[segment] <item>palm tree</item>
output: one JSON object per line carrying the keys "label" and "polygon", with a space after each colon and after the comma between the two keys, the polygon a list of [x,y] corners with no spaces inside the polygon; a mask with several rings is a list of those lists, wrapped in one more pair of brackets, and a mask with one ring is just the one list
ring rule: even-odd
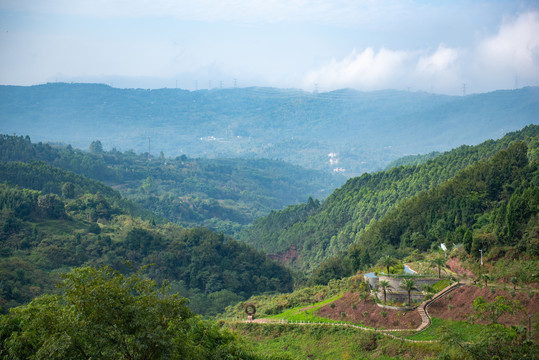
{"label": "palm tree", "polygon": [[438,268],[438,277],[441,278],[441,268],[444,267],[445,267],[446,261],[444,257],[440,256],[430,261],[431,265],[439,267]]}
{"label": "palm tree", "polygon": [[411,302],[411,291],[413,290],[417,290],[415,286],[416,284],[414,280],[409,278],[410,279],[405,279],[402,283],[402,287],[407,291],[408,295],[408,303],[410,306]]}
{"label": "palm tree", "polygon": [[386,255],[379,260],[379,264],[386,267],[387,269],[387,273],[389,276],[389,268],[395,264],[396,262],[395,258],[394,260],[390,255]]}
{"label": "palm tree", "polygon": [[390,291],[391,287],[389,281],[385,280],[380,280],[378,283],[378,287],[381,288],[382,288],[384,297],[384,305],[386,302],[386,291]]}

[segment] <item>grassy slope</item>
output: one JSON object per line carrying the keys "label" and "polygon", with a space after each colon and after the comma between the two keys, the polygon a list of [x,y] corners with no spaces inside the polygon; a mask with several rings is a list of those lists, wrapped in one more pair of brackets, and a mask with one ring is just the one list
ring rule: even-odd
{"label": "grassy slope", "polygon": [[377,359],[384,360],[408,358],[419,359],[426,359],[433,358],[439,350],[439,344],[432,344],[405,342],[372,332],[359,330],[347,327],[333,326],[312,326],[246,323],[237,323],[232,326],[233,330],[237,332],[257,349],[268,354],[281,354],[293,359]]}

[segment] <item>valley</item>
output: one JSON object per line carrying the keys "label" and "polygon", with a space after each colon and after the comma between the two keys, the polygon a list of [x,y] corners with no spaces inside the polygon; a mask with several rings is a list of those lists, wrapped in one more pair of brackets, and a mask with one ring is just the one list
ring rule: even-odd
{"label": "valley", "polygon": [[[472,359],[490,356],[521,359],[538,352],[539,248],[539,190],[538,165],[539,125],[530,125],[472,146],[466,144],[449,151],[399,158],[386,169],[347,179],[334,171],[308,169],[279,160],[232,158],[196,158],[104,149],[101,140],[93,140],[86,151],[60,143],[33,142],[29,136],[4,135],[0,136],[0,324],[0,355],[25,357],[24,348],[58,351],[42,342],[53,337],[64,350],[78,355],[77,344],[65,337],[62,328],[42,328],[46,322],[28,322],[28,318],[45,319],[61,316],[63,320],[52,320],[68,327],[83,320],[76,342],[87,342],[99,328],[122,329],[137,353],[154,341],[123,324],[123,318],[94,316],[102,301],[129,319],[131,311],[115,301],[134,304],[144,323],[163,330],[157,341],[177,341],[193,359],[218,350],[244,358],[298,359],[302,358],[433,359]],[[156,302],[184,316],[169,318],[162,314],[163,324],[155,324]],[[110,337],[98,347],[114,349],[116,330],[107,330]],[[249,305],[256,310],[253,321],[248,320],[245,311]],[[331,152],[332,165],[341,165],[342,156]],[[89,308],[87,294],[100,294]],[[158,347],[163,354],[177,346]],[[197,348],[187,337],[205,345]],[[214,334],[207,340],[199,331]],[[217,136],[203,141],[221,142]]]}

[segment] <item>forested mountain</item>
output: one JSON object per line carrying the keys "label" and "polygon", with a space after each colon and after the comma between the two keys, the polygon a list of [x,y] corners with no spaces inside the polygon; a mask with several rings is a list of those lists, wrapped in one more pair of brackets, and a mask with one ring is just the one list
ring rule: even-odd
{"label": "forested mountain", "polygon": [[4,310],[23,303],[40,294],[53,292],[59,274],[67,271],[70,267],[88,265],[94,266],[109,265],[125,273],[130,273],[146,265],[150,265],[142,272],[158,282],[167,281],[173,290],[191,299],[191,308],[199,313],[212,314],[223,310],[226,305],[240,301],[256,293],[288,291],[292,289],[292,278],[290,272],[250,246],[204,228],[186,229],[170,223],[160,225],[129,215],[132,211],[124,206],[129,201],[122,200],[118,192],[96,182],[40,162],[20,163],[1,163],[0,207],[0,305]]}
{"label": "forested mountain", "polygon": [[[382,219],[371,224],[346,251],[346,255],[332,258],[317,269],[311,281],[315,283],[324,283],[333,278],[349,275],[359,268],[374,263],[383,253],[402,258],[415,250],[423,251],[438,248],[442,242],[450,247],[454,244],[462,244],[466,252],[476,258],[480,257],[480,249],[484,256],[495,260],[505,257],[512,259],[524,258],[536,260],[539,255],[539,169],[537,161],[529,162],[527,145],[522,142],[513,142],[507,149],[499,151],[489,160],[482,160],[460,172],[457,176],[438,186],[412,197],[386,213]],[[537,281],[539,274],[536,267],[525,274],[527,282]]]}
{"label": "forested mountain", "polygon": [[0,86],[0,133],[28,135],[38,141],[54,141],[70,143],[79,148],[87,148],[91,139],[100,139],[107,150],[114,148],[139,152],[148,151],[148,137],[151,137],[151,153],[175,157],[184,154],[193,157],[231,157],[280,159],[306,167],[319,169],[346,168],[346,174],[353,175],[382,169],[391,161],[405,155],[449,150],[462,144],[477,144],[488,139],[496,139],[506,133],[536,122],[539,111],[539,87],[455,97],[416,92],[392,91],[362,92],[351,90],[340,90],[327,93],[309,93],[297,90],[284,90],[269,88],[243,88],[202,90],[193,92],[177,89],[144,90],[140,89],[116,89],[105,85],[52,83],[32,87]]}
{"label": "forested mountain", "polygon": [[[322,204],[312,201],[304,205],[293,206],[281,211],[273,212],[266,217],[257,220],[241,234],[241,239],[250,244],[269,253],[279,253],[287,251],[292,245],[296,254],[293,258],[291,264],[304,270],[311,271],[330,257],[345,251],[351,244],[359,241],[364,231],[374,221],[383,219],[386,213],[404,201],[423,191],[435,188],[454,176],[467,167],[479,161],[487,160],[514,142],[523,142],[528,144],[528,156],[531,161],[536,161],[539,154],[539,126],[533,125],[516,132],[510,133],[498,141],[490,140],[476,146],[463,146],[438,156],[420,165],[403,166],[380,172],[350,179],[343,186],[332,193]],[[364,258],[364,264],[369,262]]]}
{"label": "forested mountain", "polygon": [[[1,135],[0,140],[0,161],[6,172],[0,178],[6,180],[3,176],[11,176],[16,180],[28,172],[20,165],[7,173],[11,161],[29,162],[36,160],[104,182],[118,190],[127,198],[161,218],[187,226],[204,226],[231,234],[235,233],[258,217],[265,215],[272,209],[281,209],[288,205],[304,201],[310,196],[323,198],[344,181],[344,177],[315,170],[310,170],[278,161],[258,159],[192,159],[183,155],[173,159],[162,156],[148,159],[148,154],[137,154],[133,152],[103,151],[100,141],[91,142],[90,152],[75,149],[70,146],[52,146],[41,143],[32,143],[29,137]],[[55,179],[39,188],[60,195],[62,182],[75,180]],[[32,172],[43,167],[31,168],[27,181],[38,182],[51,177],[46,175],[33,178]],[[105,190],[92,187],[91,193]],[[77,183],[89,182],[78,177]],[[36,189],[26,182],[22,186]]]}

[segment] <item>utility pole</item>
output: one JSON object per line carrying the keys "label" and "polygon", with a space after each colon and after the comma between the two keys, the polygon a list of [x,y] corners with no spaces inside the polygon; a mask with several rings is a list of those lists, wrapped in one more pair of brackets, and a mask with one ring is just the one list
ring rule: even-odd
{"label": "utility pole", "polygon": [[466,83],[464,83],[462,84],[462,88],[463,96],[467,95],[466,94]]}
{"label": "utility pole", "polygon": [[481,255],[480,256],[481,261],[480,259],[480,261],[481,267],[483,264],[482,249],[479,250]]}

